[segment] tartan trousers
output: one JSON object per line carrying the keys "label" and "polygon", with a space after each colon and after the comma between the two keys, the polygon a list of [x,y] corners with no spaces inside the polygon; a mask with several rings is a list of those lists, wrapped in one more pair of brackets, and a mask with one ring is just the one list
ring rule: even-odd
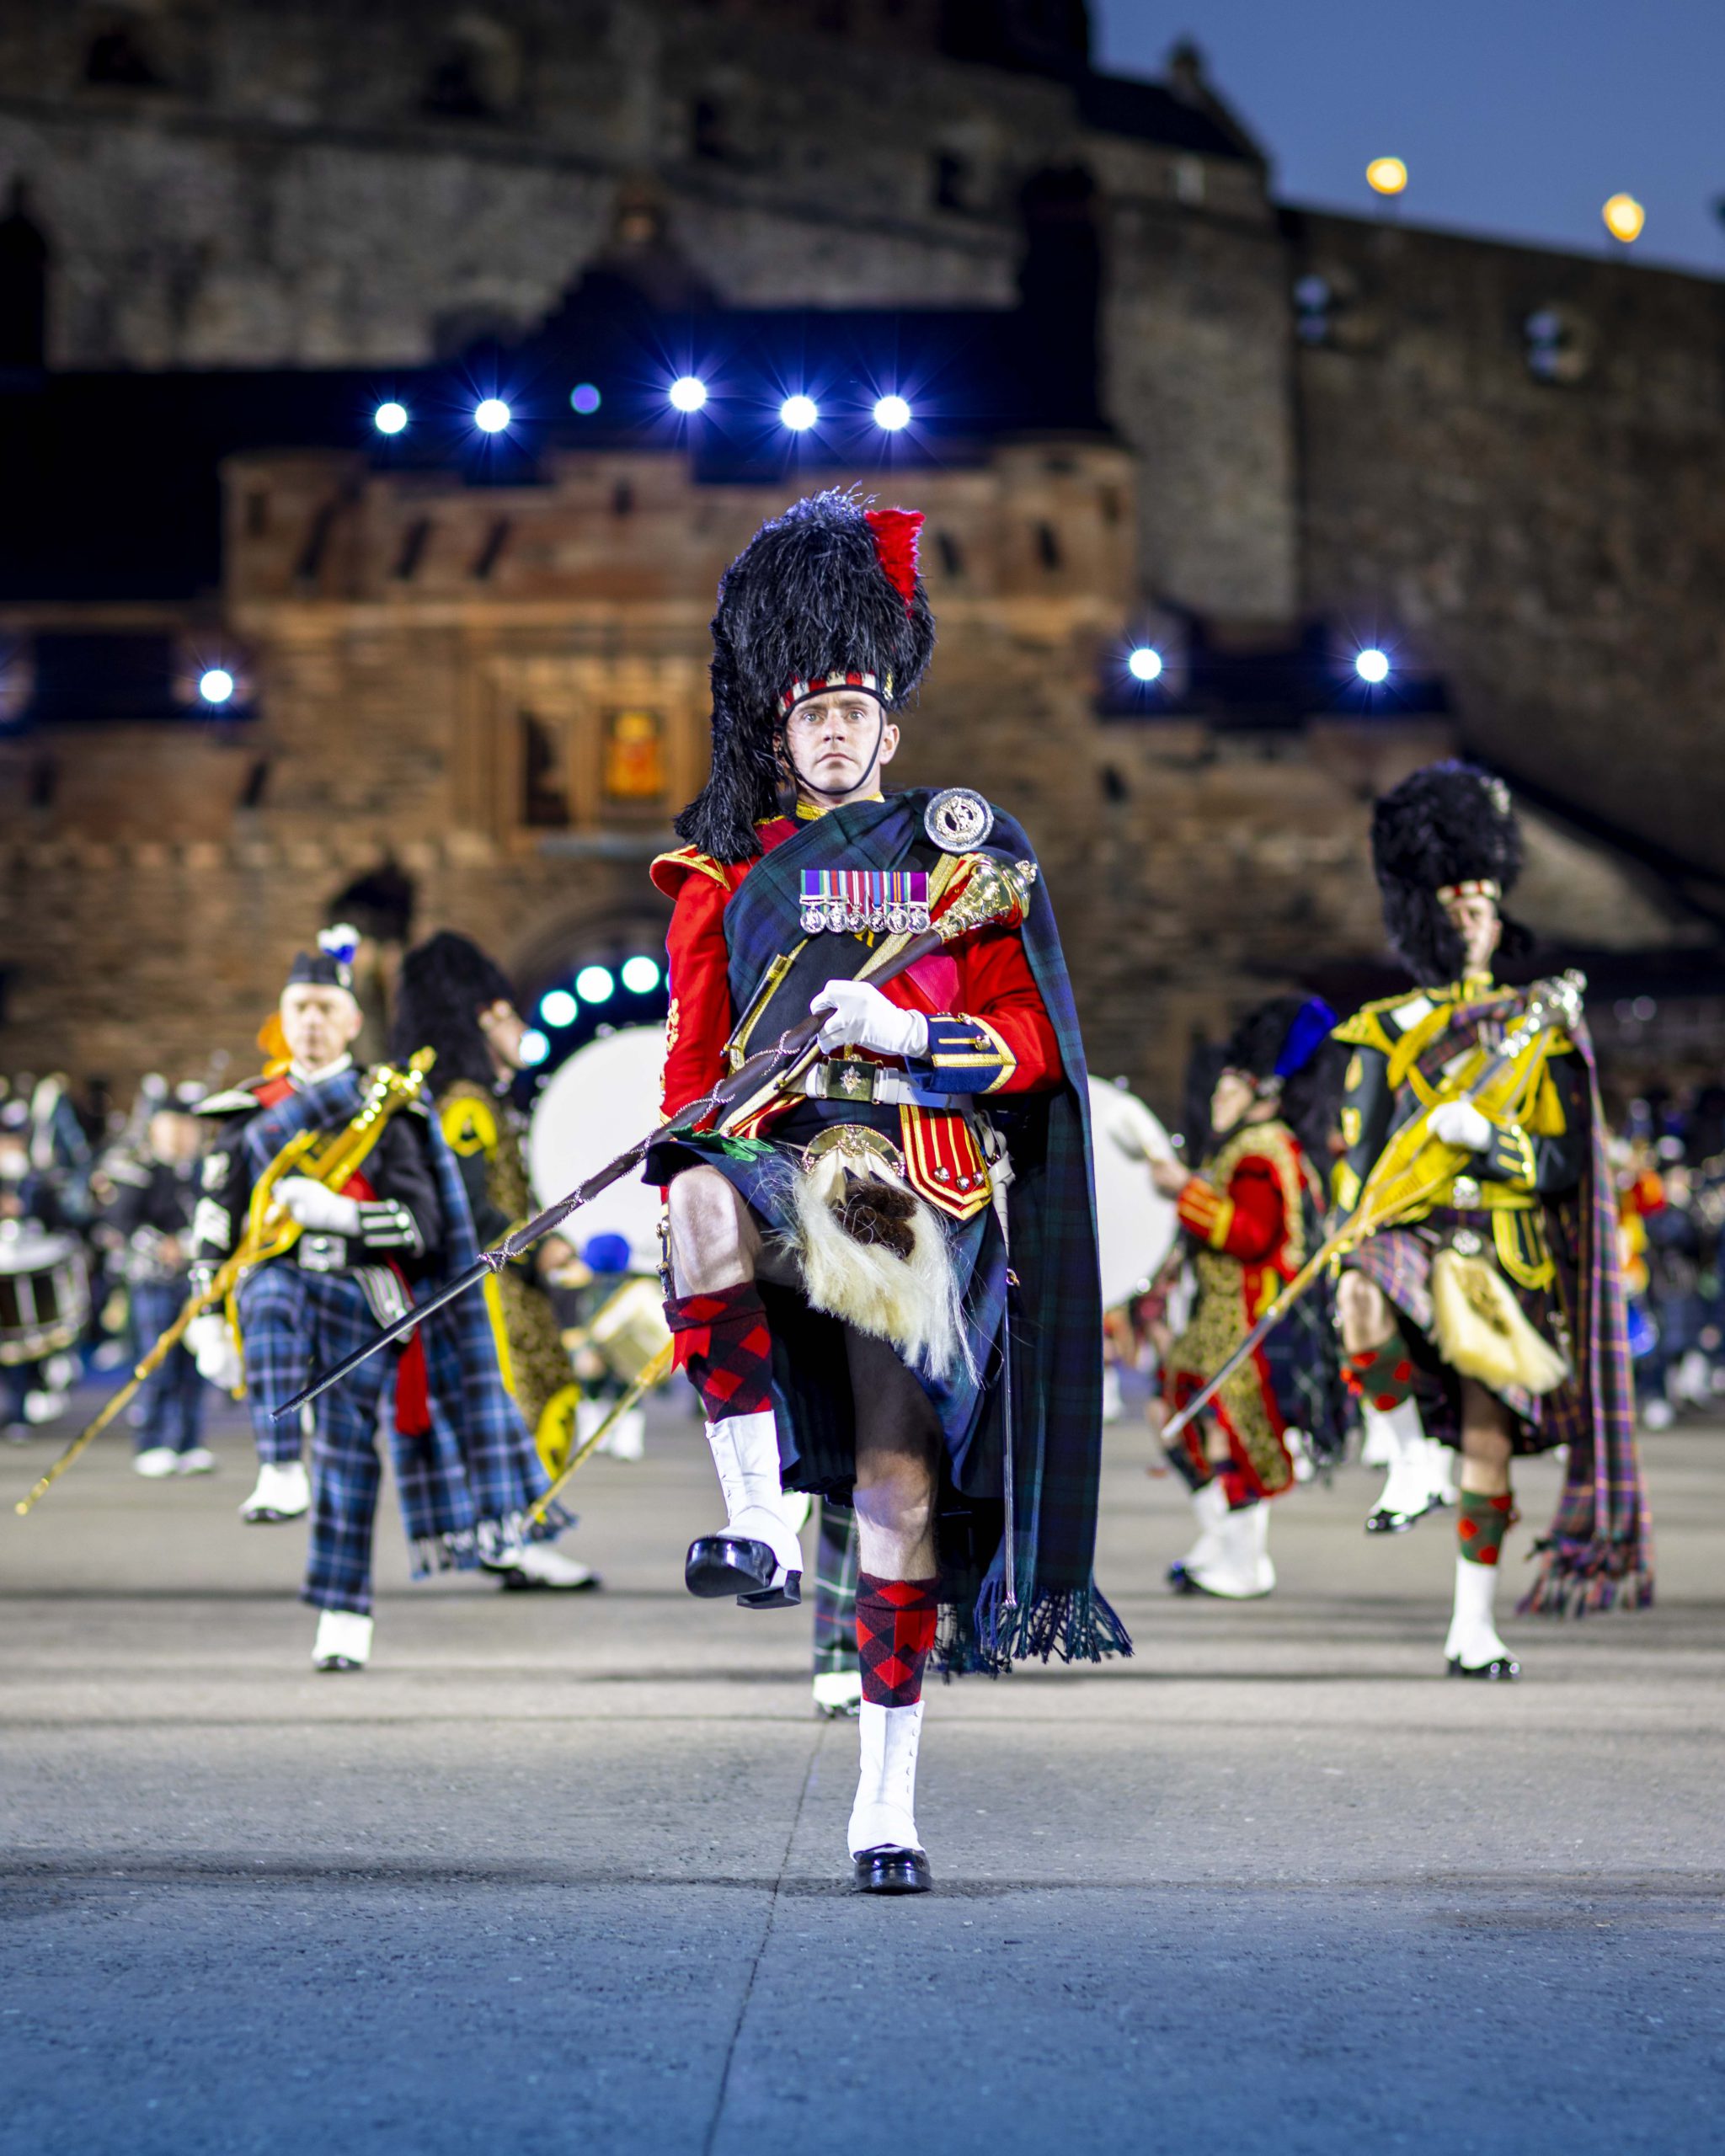
{"label": "tartan trousers", "polygon": [[[207,1390],[191,1354],[182,1344],[176,1346],[142,1386],[138,1399],[142,1415],[135,1441],[138,1452],[163,1447],[181,1455],[200,1444]],[[184,1276],[177,1281],[133,1283],[128,1292],[135,1338],[136,1359],[142,1358],[177,1317],[189,1291]]]}
{"label": "tartan trousers", "polygon": [[[312,1502],[307,1566],[301,1598],[319,1608],[369,1613],[374,1521],[382,1473],[376,1436],[379,1402],[394,1358],[380,1353],[364,1364],[317,1402],[311,1465]],[[378,1326],[358,1283],[343,1275],[308,1273],[289,1262],[264,1266],[244,1283],[238,1296],[248,1396],[260,1459],[291,1461],[299,1457],[300,1432],[275,1424],[270,1412],[301,1388],[313,1370],[339,1359],[374,1337]]]}
{"label": "tartan trousers", "polygon": [[858,1672],[860,1666],[855,1616],[859,1563],[855,1511],[823,1501],[820,1504],[816,1561],[814,1630],[814,1666],[816,1675]]}

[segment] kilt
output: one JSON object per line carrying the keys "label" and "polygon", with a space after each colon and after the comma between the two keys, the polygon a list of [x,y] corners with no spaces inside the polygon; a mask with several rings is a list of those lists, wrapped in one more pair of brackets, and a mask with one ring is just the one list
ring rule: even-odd
{"label": "kilt", "polygon": [[824,1502],[820,1507],[816,1561],[814,1627],[814,1666],[816,1675],[857,1672],[860,1667],[855,1613],[859,1569],[859,1554],[855,1516],[852,1510]]}
{"label": "kilt", "polygon": [[[208,1391],[193,1357],[182,1343],[174,1348],[140,1389],[139,1403],[142,1413],[136,1439],[137,1451],[162,1447],[183,1454],[200,1444]],[[134,1282],[128,1290],[138,1359],[175,1321],[190,1290],[187,1278],[184,1275],[172,1281]]]}
{"label": "kilt", "polygon": [[[1433,1340],[1432,1265],[1458,1230],[1471,1230],[1493,1263],[1493,1214],[1486,1211],[1443,1208],[1418,1224],[1380,1230],[1343,1259],[1343,1269],[1358,1272],[1378,1287],[1402,1318],[1416,1369],[1415,1394],[1427,1433],[1459,1451],[1461,1439],[1461,1380],[1441,1358]],[[1517,1454],[1538,1454],[1573,1441],[1575,1433],[1571,1386],[1564,1385],[1543,1396],[1515,1386],[1496,1393],[1515,1418],[1511,1445]],[[1556,1288],[1530,1288],[1499,1267],[1509,1289],[1541,1337],[1566,1353],[1567,1330]]]}

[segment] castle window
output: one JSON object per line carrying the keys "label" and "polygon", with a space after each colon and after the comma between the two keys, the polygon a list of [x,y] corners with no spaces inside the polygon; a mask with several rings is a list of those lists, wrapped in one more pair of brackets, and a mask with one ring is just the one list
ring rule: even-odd
{"label": "castle window", "polygon": [[691,148],[695,157],[714,161],[725,161],[732,156],[733,149],[726,112],[722,104],[713,97],[702,97],[696,100],[691,110],[690,126]]}
{"label": "castle window", "polygon": [[507,116],[520,103],[523,76],[522,57],[518,39],[511,30],[480,15],[462,17],[434,61],[426,79],[420,109],[428,115],[447,120],[497,120]]}
{"label": "castle window", "polygon": [[605,718],[602,776],[603,792],[607,803],[632,807],[664,803],[667,787],[665,748],[665,721],[660,712],[643,709],[626,709],[610,712]]}
{"label": "castle window", "polygon": [[1036,544],[1039,560],[1043,568],[1049,572],[1058,571],[1063,565],[1063,556],[1058,534],[1053,525],[1044,520],[1039,522],[1035,528]]}
{"label": "castle window", "polygon": [[1582,318],[1572,309],[1560,305],[1546,305],[1527,314],[1521,325],[1523,358],[1529,374],[1537,382],[1555,386],[1571,386],[1583,381],[1591,370],[1594,357],[1592,334]]}
{"label": "castle window", "polygon": [[86,52],[83,79],[90,85],[139,89],[163,88],[163,78],[152,63],[139,28],[126,22],[114,22],[96,33]]}
{"label": "castle window", "polygon": [[1320,275],[1309,274],[1300,278],[1293,287],[1295,312],[1295,334],[1302,343],[1321,346],[1331,341],[1337,300],[1330,283]]}
{"label": "castle window", "polygon": [[936,545],[943,573],[949,577],[957,578],[964,574],[964,558],[959,542],[951,535],[943,530],[935,533]]}
{"label": "castle window", "polygon": [[932,196],[936,207],[962,211],[969,206],[971,179],[969,163],[963,156],[950,151],[936,152],[932,162]]}
{"label": "castle window", "polygon": [[29,216],[28,192],[22,179],[13,180],[8,214],[0,221],[0,368],[36,370],[44,365],[45,355],[48,249],[45,237]]}
{"label": "castle window", "polygon": [[562,728],[523,709],[518,721],[521,781],[521,824],[528,830],[566,830],[570,823],[566,745]]}

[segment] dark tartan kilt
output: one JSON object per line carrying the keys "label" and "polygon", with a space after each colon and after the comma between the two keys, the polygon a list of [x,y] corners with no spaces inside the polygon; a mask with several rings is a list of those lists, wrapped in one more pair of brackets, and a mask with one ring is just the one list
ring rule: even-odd
{"label": "dark tartan kilt", "polygon": [[[809,1305],[798,1289],[774,1281],[773,1247],[794,1228],[793,1194],[802,1150],[822,1129],[833,1123],[866,1123],[898,1142],[898,1112],[875,1105],[804,1102],[770,1126],[771,1152],[743,1159],[725,1151],[721,1142],[700,1134],[654,1147],[644,1166],[644,1180],[660,1182],[697,1163],[718,1169],[749,1205],[766,1240],[761,1290],[774,1337],[774,1389],[779,1402],[778,1434],[785,1486],[848,1502],[855,1476],[855,1433],[843,1325]],[[997,1219],[991,1206],[962,1224],[938,1213],[963,1303],[977,1380],[961,1369],[943,1379],[911,1369],[936,1412],[944,1444],[947,1497],[991,1499],[1001,1488],[1001,1448],[996,1387],[992,1387],[1005,1310],[1005,1254]]]}
{"label": "dark tartan kilt", "polygon": [[[1431,1269],[1435,1257],[1461,1228],[1472,1229],[1494,1265],[1492,1215],[1488,1212],[1439,1209],[1418,1225],[1380,1230],[1343,1259],[1343,1267],[1371,1279],[1397,1310],[1417,1367],[1416,1394],[1427,1434],[1459,1450],[1461,1446],[1461,1380],[1440,1358],[1432,1336]],[[1515,1418],[1511,1443],[1517,1454],[1537,1454],[1573,1440],[1581,1407],[1573,1387],[1567,1383],[1546,1396],[1535,1396],[1514,1386],[1497,1394]],[[1567,1353],[1562,1306],[1555,1289],[1530,1289],[1500,1267],[1497,1267],[1530,1321],[1545,1340]]]}

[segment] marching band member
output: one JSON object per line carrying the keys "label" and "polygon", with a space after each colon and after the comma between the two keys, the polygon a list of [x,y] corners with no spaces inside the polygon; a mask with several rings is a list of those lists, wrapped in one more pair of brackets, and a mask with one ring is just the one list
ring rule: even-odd
{"label": "marching band member", "polygon": [[[526,1122],[509,1097],[509,1082],[522,1067],[521,1044],[526,1028],[506,975],[476,944],[459,934],[443,931],[406,953],[398,974],[391,1035],[391,1055],[398,1065],[428,1046],[437,1056],[430,1075],[440,1126],[460,1169],[479,1246],[494,1244],[534,1211],[526,1161]],[[566,1241],[553,1235],[485,1283],[486,1300],[501,1370],[545,1466],[553,1470],[569,1451],[578,1395],[545,1280],[574,1255]],[[601,1584],[594,1571],[542,1540],[525,1542],[499,1575],[505,1588],[586,1591]]]}
{"label": "marching band member", "polygon": [[821,1019],[818,1055],[793,1086],[731,1125],[656,1145],[649,1178],[669,1183],[670,1292],[665,1308],[681,1364],[701,1394],[728,1521],[691,1546],[685,1576],[692,1593],[766,1609],[799,1600],[802,1555],[786,1515],[785,1490],[853,1499],[857,1526],[862,1768],[848,1839],[860,1891],[919,1892],[931,1881],[913,1812],[924,1671],[943,1612],[947,1666],[998,1668],[1026,1655],[1096,1657],[1130,1644],[1092,1579],[1100,1427],[1101,1331],[1082,1049],[1047,894],[1035,890],[1022,927],[982,928],[878,988],[857,978],[884,932],[916,931],[961,899],[980,855],[1012,862],[1030,853],[1022,831],[974,793],[881,792],[904,709],[931,657],[934,628],[915,560],[919,516],[826,493],[765,524],[724,576],[714,624],[713,776],[676,825],[685,846],[654,864],[654,884],[674,901],[665,1110],[673,1115],[807,1014]]}
{"label": "marching band member", "polygon": [[1371,842],[1390,937],[1420,986],[1366,1007],[1336,1031],[1349,1050],[1334,1200],[1351,1214],[1385,1146],[1428,1107],[1430,1135],[1472,1156],[1414,1209],[1364,1241],[1344,1260],[1337,1299],[1349,1378],[1368,1426],[1382,1417],[1403,1438],[1434,1437],[1462,1455],[1453,1618],[1445,1653],[1451,1676],[1513,1680],[1520,1672],[1493,1622],[1494,1589],[1504,1536],[1513,1519],[1513,1457],[1569,1446],[1568,1481],[1537,1585],[1523,1606],[1557,1611],[1650,1599],[1648,1525],[1637,1451],[1614,1188],[1590,1046],[1583,1027],[1557,1036],[1519,1118],[1488,1116],[1450,1083],[1483,1048],[1497,1046],[1521,1002],[1493,983],[1494,960],[1526,947],[1526,934],[1500,911],[1521,865],[1520,835],[1506,787],[1466,765],[1445,762],[1415,772],[1376,803]]}
{"label": "marching band member", "polygon": [[[460,1173],[434,1121],[416,1097],[389,1116],[360,1171],[335,1190],[311,1176],[282,1174],[272,1194],[302,1230],[286,1251],[249,1269],[235,1295],[238,1337],[221,1310],[196,1318],[186,1335],[204,1375],[231,1390],[244,1381],[261,1461],[259,1485],[243,1513],[254,1524],[312,1513],[304,1599],[320,1610],[312,1661],[323,1671],[363,1668],[372,1646],[371,1550],[381,1471],[375,1432],[384,1381],[394,1369],[392,1460],[416,1572],[518,1561],[528,1508],[548,1486],[502,1380],[483,1304],[463,1298],[425,1321],[400,1353],[363,1362],[315,1406],[311,1481],[300,1464],[301,1432],[275,1415],[319,1369],[339,1359],[412,1306],[415,1285],[471,1263],[478,1251]],[[363,1021],[351,988],[349,940],[339,931],[322,934],[318,952],[295,958],[278,1012],[289,1059],[286,1068],[205,1102],[201,1112],[222,1126],[206,1161],[195,1232],[194,1286],[202,1286],[247,1235],[254,1186],[302,1134],[350,1130],[367,1105],[369,1089],[349,1053]]]}
{"label": "marching band member", "polygon": [[[1210,1107],[1213,1150],[1196,1174],[1171,1156],[1150,1158],[1151,1180],[1175,1202],[1193,1253],[1198,1294],[1187,1327],[1163,1359],[1163,1386],[1168,1412],[1178,1412],[1216,1372],[1321,1241],[1324,1197],[1322,1171],[1331,1102],[1329,1034],[1335,1016],[1319,998],[1282,995],[1249,1013],[1228,1041]],[[1330,1301],[1320,1293],[1310,1294],[1222,1385],[1205,1412],[1181,1431],[1168,1455],[1191,1489],[1200,1534],[1192,1550],[1170,1570],[1171,1585],[1229,1599],[1252,1599],[1272,1592],[1276,1575],[1267,1550],[1270,1503],[1311,1474],[1315,1460],[1337,1457],[1343,1441]]]}

